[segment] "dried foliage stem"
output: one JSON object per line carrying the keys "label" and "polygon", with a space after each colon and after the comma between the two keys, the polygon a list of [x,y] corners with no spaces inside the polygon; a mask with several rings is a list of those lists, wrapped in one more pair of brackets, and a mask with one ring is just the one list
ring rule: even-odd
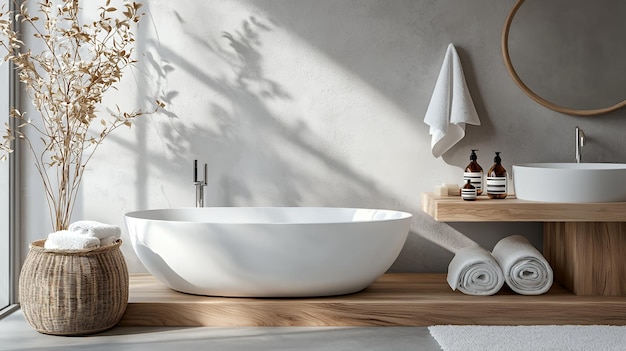
{"label": "dried foliage stem", "polygon": [[[0,8],[0,46],[7,51],[4,61],[12,61],[40,119],[33,121],[22,111],[12,107],[11,116],[19,121],[15,129],[7,124],[0,149],[6,153],[12,153],[15,139],[24,140],[33,157],[36,168],[41,178],[49,208],[52,225],[55,230],[67,229],[75,205],[85,168],[94,153],[108,135],[121,126],[131,126],[135,118],[147,113],[151,113],[164,106],[160,101],[156,101],[155,110],[148,112],[138,110],[123,112],[117,105],[115,112],[102,114],[98,109],[106,92],[120,81],[126,68],[137,63],[132,57],[134,41],[133,27],[143,15],[138,12],[142,5],[134,2],[124,2],[119,9],[111,5],[109,0],[98,9],[97,17],[92,22],[83,24],[79,21],[81,9],[78,0],[41,0],[35,4],[42,18],[30,14],[26,2],[22,3],[16,13]],[[16,21],[32,29],[33,43],[38,42],[43,49],[33,54],[32,44],[27,47],[13,27]]]}

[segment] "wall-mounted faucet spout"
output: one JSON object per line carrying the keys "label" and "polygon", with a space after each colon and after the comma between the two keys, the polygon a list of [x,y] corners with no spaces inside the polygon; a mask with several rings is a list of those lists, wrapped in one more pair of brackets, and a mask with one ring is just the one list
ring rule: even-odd
{"label": "wall-mounted faucet spout", "polygon": [[204,188],[207,184],[207,163],[204,164],[204,174],[202,180],[198,180],[198,160],[194,160],[194,176],[193,178],[196,189],[196,207],[204,207]]}
{"label": "wall-mounted faucet spout", "polygon": [[577,125],[575,130],[576,138],[576,150],[575,148],[576,155],[575,153],[576,159],[576,163],[580,163],[582,159],[581,150],[581,149],[585,144],[585,135],[582,129],[580,129]]}

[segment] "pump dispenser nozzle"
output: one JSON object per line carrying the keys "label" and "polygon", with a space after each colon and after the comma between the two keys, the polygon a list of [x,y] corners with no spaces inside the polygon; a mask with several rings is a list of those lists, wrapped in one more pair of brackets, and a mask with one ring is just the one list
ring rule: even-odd
{"label": "pump dispenser nozzle", "polygon": [[499,155],[500,155],[501,152],[495,152],[496,156],[494,158],[494,162],[498,164],[502,163],[501,162],[501,159]]}
{"label": "pump dispenser nozzle", "polygon": [[500,151],[496,151],[496,157],[493,158],[493,162],[498,163],[496,164],[500,164],[502,163],[502,159],[500,157]]}
{"label": "pump dispenser nozzle", "polygon": [[471,149],[471,153],[470,158],[471,161],[475,161],[477,160],[477,156],[476,151],[480,151],[477,149]]}

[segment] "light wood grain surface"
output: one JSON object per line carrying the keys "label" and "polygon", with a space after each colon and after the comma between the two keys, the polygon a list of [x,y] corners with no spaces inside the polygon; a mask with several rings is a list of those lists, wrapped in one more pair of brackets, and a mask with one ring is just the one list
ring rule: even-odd
{"label": "light wood grain surface", "polygon": [[557,223],[544,223],[544,255],[550,263],[559,282],[574,293],[578,295],[605,295],[622,296],[626,295],[626,223],[622,222],[557,222]]}
{"label": "light wood grain surface", "polygon": [[220,326],[224,327],[241,326],[425,326],[443,324],[522,325],[543,324],[603,324],[626,325],[626,299],[622,297],[577,296],[557,285],[553,286],[549,293],[541,296],[525,296],[514,294],[506,288],[496,295],[483,297],[466,295],[452,291],[445,281],[445,274],[394,273],[386,274],[364,291],[350,295],[330,297],[278,299],[232,298],[199,296],[180,293],[168,288],[148,274],[132,274],[131,279],[129,305],[120,325],[127,326]]}
{"label": "light wood grain surface", "polygon": [[513,222],[626,222],[626,202],[598,203],[549,203],[529,201],[516,199],[514,195],[510,195],[505,199],[490,199],[485,196],[479,196],[476,201],[463,201],[460,196],[438,196],[431,193],[423,193],[421,201],[422,209],[438,221],[447,222],[496,222],[500,221]]}

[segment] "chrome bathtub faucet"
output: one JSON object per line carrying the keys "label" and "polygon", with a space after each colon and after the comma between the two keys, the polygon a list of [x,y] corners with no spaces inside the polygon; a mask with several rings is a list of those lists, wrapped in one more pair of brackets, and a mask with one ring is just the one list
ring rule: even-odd
{"label": "chrome bathtub faucet", "polygon": [[204,174],[202,180],[198,180],[198,162],[197,158],[194,162],[194,174],[193,178],[194,184],[196,188],[196,207],[204,207],[204,188],[207,184],[207,163],[204,164]]}
{"label": "chrome bathtub faucet", "polygon": [[580,129],[577,125],[575,130],[576,138],[576,147],[575,151],[576,163],[580,163],[582,159],[581,150],[581,149],[585,144],[585,135],[582,129]]}

